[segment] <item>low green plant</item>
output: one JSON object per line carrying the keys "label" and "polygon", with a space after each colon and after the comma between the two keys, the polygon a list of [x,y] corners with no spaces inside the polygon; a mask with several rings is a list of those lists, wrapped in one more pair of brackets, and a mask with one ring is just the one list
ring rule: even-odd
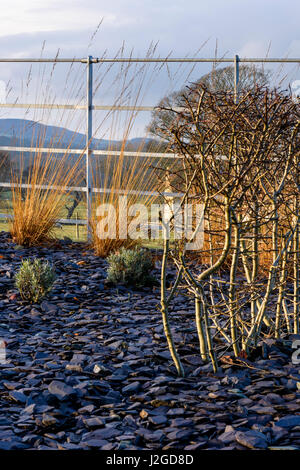
{"label": "low green plant", "polygon": [[107,280],[115,284],[131,285],[139,287],[153,284],[155,280],[151,273],[153,269],[153,262],[150,253],[146,250],[141,248],[127,249],[122,247],[119,251],[109,255],[107,258],[109,265],[107,272],[108,275]]}
{"label": "low green plant", "polygon": [[15,284],[19,291],[22,299],[34,303],[38,303],[51,289],[55,280],[55,270],[49,263],[37,258],[33,259],[34,260],[28,259],[23,260],[19,270],[15,276]]}

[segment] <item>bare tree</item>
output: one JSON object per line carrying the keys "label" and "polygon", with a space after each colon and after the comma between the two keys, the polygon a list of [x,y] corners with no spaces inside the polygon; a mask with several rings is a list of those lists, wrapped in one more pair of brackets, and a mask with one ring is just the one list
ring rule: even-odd
{"label": "bare tree", "polygon": [[[153,111],[150,123],[147,127],[147,131],[156,137],[160,138],[167,146],[168,136],[163,130],[172,126],[174,116],[171,110],[179,107],[185,107],[186,103],[183,97],[191,86],[194,90],[201,89],[202,84],[208,90],[212,92],[231,92],[234,88],[234,66],[227,66],[229,67],[217,68],[215,67],[212,71],[204,75],[197,81],[191,85],[184,86],[181,90],[172,93],[161,100],[158,104],[157,109]],[[258,67],[254,65],[241,65],[239,69],[239,89],[241,93],[246,93],[258,86],[264,87],[269,85],[271,77],[271,72]]]}
{"label": "bare tree", "polygon": [[[293,321],[293,332],[299,331],[299,204],[298,199],[300,132],[299,110],[288,94],[282,91],[260,88],[252,89],[242,95],[238,105],[234,100],[233,93],[214,92],[202,85],[197,87],[191,86],[181,97],[183,109],[167,109],[172,115],[172,123],[162,122],[161,131],[168,139],[172,150],[181,156],[181,163],[169,180],[175,190],[184,190],[184,200],[196,204],[201,200],[203,204],[209,243],[207,250],[209,263],[196,275],[189,266],[188,257],[184,244],[177,244],[172,250],[167,243],[164,248],[164,269],[162,273],[162,284],[166,271],[166,258],[172,259],[178,270],[178,276],[171,292],[172,300],[177,289],[185,289],[195,297],[195,313],[200,352],[202,360],[210,359],[216,372],[218,365],[218,356],[214,341],[216,337],[227,349],[229,344],[235,357],[246,357],[257,345],[262,329],[278,337],[285,324],[287,333],[291,331],[291,314]],[[289,271],[292,266],[294,278],[293,312],[289,311],[286,292]],[[217,213],[222,234],[222,246],[215,252],[213,220]],[[265,261],[259,252],[263,246],[272,255]]]}

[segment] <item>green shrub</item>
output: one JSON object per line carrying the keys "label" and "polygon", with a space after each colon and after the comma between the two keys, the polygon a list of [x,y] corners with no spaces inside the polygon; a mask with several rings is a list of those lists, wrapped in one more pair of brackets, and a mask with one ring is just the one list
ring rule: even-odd
{"label": "green shrub", "polygon": [[153,284],[155,281],[150,272],[153,270],[153,264],[151,255],[145,250],[140,248],[130,249],[121,248],[119,252],[109,255],[107,259],[109,266],[107,271],[108,275],[107,280],[115,284],[121,283],[127,285],[144,286]]}
{"label": "green shrub", "polygon": [[50,291],[55,280],[55,272],[53,267],[47,261],[45,262],[40,259],[36,258],[33,261],[29,259],[23,260],[20,268],[15,277],[17,287],[23,300],[36,303],[38,302]]}

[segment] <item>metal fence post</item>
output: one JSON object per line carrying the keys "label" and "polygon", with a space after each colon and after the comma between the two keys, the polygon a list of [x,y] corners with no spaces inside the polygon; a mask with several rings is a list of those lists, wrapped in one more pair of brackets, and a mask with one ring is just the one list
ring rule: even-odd
{"label": "metal fence post", "polygon": [[235,55],[234,60],[234,98],[235,104],[237,104],[239,100],[239,56],[237,55]]}
{"label": "metal fence post", "polygon": [[91,151],[92,127],[92,117],[93,109],[92,111],[93,88],[93,67],[92,56],[87,56],[87,94],[86,103],[87,107],[86,124],[86,193],[87,215],[87,240],[90,241],[92,236],[91,225],[92,203],[92,176],[91,157],[92,149]]}

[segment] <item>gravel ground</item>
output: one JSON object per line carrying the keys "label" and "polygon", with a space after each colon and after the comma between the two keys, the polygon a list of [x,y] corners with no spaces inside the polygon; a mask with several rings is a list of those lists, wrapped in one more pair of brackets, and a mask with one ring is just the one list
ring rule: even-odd
{"label": "gravel ground", "polygon": [[[203,364],[199,356],[194,319],[193,304],[182,295],[178,296],[171,312],[171,321],[175,337],[186,371],[186,378],[177,378],[167,347],[158,308],[159,294],[158,287],[136,290],[110,287],[106,281],[106,263],[81,245],[62,242],[50,248],[24,249],[13,244],[6,233],[0,232],[0,337],[6,341],[7,364],[0,364],[0,449],[77,449],[134,450],[183,449],[187,450],[208,449],[253,449],[300,448],[300,367],[292,364],[291,337],[282,342],[268,339],[259,345],[255,360],[230,363],[221,362],[219,374],[213,374],[210,364]],[[35,256],[47,258],[56,266],[57,278],[53,291],[41,304],[29,305],[21,301],[14,286],[14,275],[22,259]]]}

